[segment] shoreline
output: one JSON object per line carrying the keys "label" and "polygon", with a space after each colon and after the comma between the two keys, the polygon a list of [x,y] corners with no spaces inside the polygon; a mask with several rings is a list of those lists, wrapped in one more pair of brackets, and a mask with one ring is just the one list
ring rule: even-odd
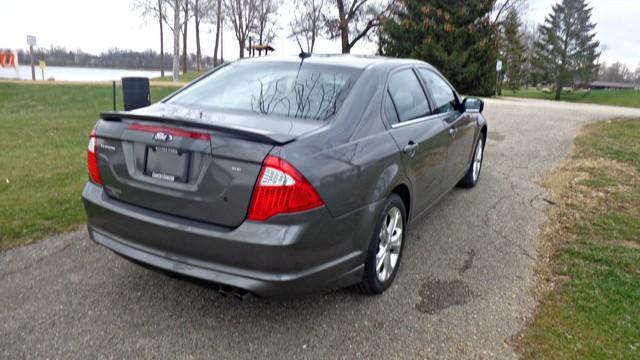
{"label": "shoreline", "polygon": [[[118,86],[121,86],[122,80],[111,80],[88,81],[60,80],[39,80],[15,79],[0,78],[0,83],[27,85],[84,85],[107,86],[111,86],[115,81]],[[158,80],[154,80],[160,78],[150,78],[150,86],[175,87],[181,87],[187,84],[189,82],[181,81],[177,82]]]}

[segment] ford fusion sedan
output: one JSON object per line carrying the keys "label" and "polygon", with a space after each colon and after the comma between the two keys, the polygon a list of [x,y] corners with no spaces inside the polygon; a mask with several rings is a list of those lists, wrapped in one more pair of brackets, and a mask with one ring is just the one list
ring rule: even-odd
{"label": "ford fusion sedan", "polygon": [[134,111],[103,113],[90,136],[88,148],[88,181],[82,193],[92,240],[138,264],[209,281],[229,289],[264,297],[284,297],[356,285],[367,294],[383,293],[392,283],[400,268],[408,225],[455,186],[474,188],[480,176],[487,133],[482,100],[472,98],[462,99],[448,81],[431,65],[415,60],[372,57],[311,55],[296,57],[268,57],[242,60],[218,67],[158,103]]}

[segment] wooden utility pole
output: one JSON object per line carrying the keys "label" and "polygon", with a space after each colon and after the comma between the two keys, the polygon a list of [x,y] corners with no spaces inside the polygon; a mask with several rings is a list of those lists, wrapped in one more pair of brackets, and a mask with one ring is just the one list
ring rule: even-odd
{"label": "wooden utility pole", "polygon": [[220,31],[220,64],[223,64],[224,62],[224,45],[223,41],[224,37],[224,17],[223,17],[221,22]]}
{"label": "wooden utility pole", "polygon": [[29,46],[30,52],[30,62],[31,68],[32,80],[36,80],[35,76],[34,57],[33,52],[33,48],[36,44],[36,37],[32,35],[27,35],[27,42]]}
{"label": "wooden utility pole", "polygon": [[30,46],[30,64],[31,68],[32,80],[36,80],[35,75],[34,59],[33,50],[33,46]]}

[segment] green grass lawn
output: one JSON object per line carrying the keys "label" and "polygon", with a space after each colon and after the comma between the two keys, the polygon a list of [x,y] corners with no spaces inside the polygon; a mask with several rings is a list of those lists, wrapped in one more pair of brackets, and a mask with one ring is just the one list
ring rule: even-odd
{"label": "green grass lawn", "polygon": [[562,186],[552,188],[552,200],[558,204],[550,217],[559,223],[551,236],[556,251],[552,257],[552,276],[564,277],[564,284],[544,297],[531,325],[524,333],[522,345],[525,358],[538,359],[640,359],[640,120],[605,122],[590,125],[576,140],[576,147],[570,160],[559,171],[558,179],[565,179]]}
{"label": "green grass lawn", "polygon": [[[626,90],[614,90],[610,91],[602,90],[594,90],[588,93],[580,91],[576,91],[572,93],[563,93],[561,97],[562,101],[597,104],[604,105],[610,105],[630,107],[640,108],[640,91]],[[514,93],[509,90],[503,90],[501,95],[508,97],[515,97],[554,100],[555,93],[546,93],[533,89],[523,89]]]}
{"label": "green grass lawn", "polygon": [[[203,74],[206,71],[202,71],[200,72],[189,72],[185,75],[180,77],[180,82],[189,82],[193,80]],[[155,80],[160,81],[165,81],[169,82],[173,79],[171,74],[169,71],[168,75],[163,76],[165,77],[160,77],[152,79],[153,82]],[[164,74],[167,74],[166,70]]]}
{"label": "green grass lawn", "polygon": [[[86,180],[86,149],[89,133],[96,121],[100,112],[112,109],[111,87],[106,85],[22,84],[0,82],[0,192],[0,249],[5,249],[44,237],[49,234],[71,229],[84,221],[84,213],[79,194]],[[171,87],[152,87],[152,97],[155,102],[176,89]],[[119,88],[118,96],[121,100],[121,92]],[[123,109],[120,103],[117,108]]]}

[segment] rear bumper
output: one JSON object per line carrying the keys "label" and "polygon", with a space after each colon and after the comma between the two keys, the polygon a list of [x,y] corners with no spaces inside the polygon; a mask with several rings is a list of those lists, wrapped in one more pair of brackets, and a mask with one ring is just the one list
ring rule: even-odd
{"label": "rear bumper", "polygon": [[88,182],[82,193],[85,209],[87,213],[89,234],[94,241],[121,255],[158,268],[201,279],[246,290],[263,297],[287,297],[344,287],[358,282],[362,276],[364,259],[370,236],[370,226],[380,204],[373,204],[339,218],[333,218],[325,207],[299,214],[272,218],[267,224],[246,221],[237,228],[231,229],[169,215],[125,203],[111,198],[104,193],[101,187]]}

